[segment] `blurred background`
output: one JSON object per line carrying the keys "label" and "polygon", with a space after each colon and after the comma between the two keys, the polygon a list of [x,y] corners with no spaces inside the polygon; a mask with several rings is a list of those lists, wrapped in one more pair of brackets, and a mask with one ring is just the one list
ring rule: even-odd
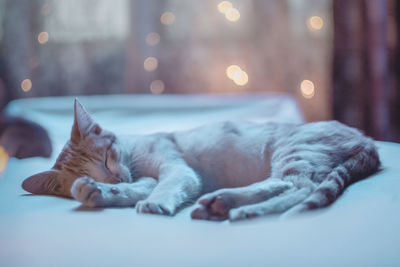
{"label": "blurred background", "polygon": [[271,92],[291,94],[298,100],[307,121],[335,119],[360,129],[377,139],[400,142],[400,41],[400,1],[390,0],[234,0],[229,1],[159,0],[0,0],[0,106],[2,110],[11,99],[50,96],[108,94],[182,94]]}

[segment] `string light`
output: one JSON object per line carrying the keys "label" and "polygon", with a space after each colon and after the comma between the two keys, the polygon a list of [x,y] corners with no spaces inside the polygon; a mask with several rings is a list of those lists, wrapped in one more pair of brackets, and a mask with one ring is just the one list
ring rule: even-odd
{"label": "string light", "polygon": [[226,70],[226,74],[229,79],[233,80],[234,83],[239,86],[243,86],[247,84],[248,82],[248,76],[246,72],[241,69],[238,65],[229,65]]}
{"label": "string light", "polygon": [[146,42],[149,46],[153,46],[157,45],[160,41],[160,35],[157,33],[151,32],[153,33],[149,33],[146,37]]}
{"label": "string light", "polygon": [[217,6],[219,12],[225,15],[225,18],[229,21],[234,22],[238,21],[240,17],[240,13],[238,9],[234,8],[232,3],[229,1],[221,1]]}
{"label": "string light", "polygon": [[21,89],[25,92],[26,92],[30,91],[32,87],[32,83],[30,79],[24,79],[21,83]]}
{"label": "string light", "polygon": [[219,12],[223,14],[225,14],[229,9],[233,8],[233,6],[231,2],[227,1],[223,1],[219,3],[217,7]]}
{"label": "string light", "polygon": [[241,68],[237,65],[231,65],[227,67],[226,72],[227,75],[229,79],[233,80],[234,78],[235,73],[241,70]]}
{"label": "string light", "polygon": [[170,25],[174,23],[175,19],[175,15],[171,12],[167,11],[169,12],[165,12],[161,15],[160,19],[161,23],[163,23],[165,25]]}
{"label": "string light", "polygon": [[6,169],[9,160],[9,156],[8,154],[4,148],[5,147],[0,146],[0,173],[3,173]]}
{"label": "string light", "polygon": [[153,81],[152,81],[150,85],[150,89],[151,93],[156,94],[160,94],[164,91],[165,87],[164,82],[160,80],[155,80]]}
{"label": "string light", "polygon": [[145,59],[144,64],[144,69],[147,71],[155,71],[153,70],[157,69],[158,65],[158,60],[154,57],[149,57]]}
{"label": "string light", "polygon": [[235,84],[239,86],[243,86],[247,84],[248,82],[248,76],[246,72],[242,70],[241,70],[237,72],[236,72],[233,80]]}
{"label": "string light", "polygon": [[38,41],[40,44],[44,44],[48,42],[49,38],[49,34],[46,32],[43,32],[39,33],[38,37]]}
{"label": "string light", "polygon": [[309,80],[303,80],[300,85],[301,92],[304,98],[309,99],[313,98],[315,94],[315,86],[313,82]]}
{"label": "string light", "polygon": [[240,16],[240,11],[235,8],[231,8],[229,9],[225,12],[225,16],[228,21],[235,22],[239,20]]}
{"label": "string light", "polygon": [[318,16],[313,16],[309,18],[307,22],[307,26],[311,31],[315,31],[320,30],[323,28],[324,22],[322,18]]}

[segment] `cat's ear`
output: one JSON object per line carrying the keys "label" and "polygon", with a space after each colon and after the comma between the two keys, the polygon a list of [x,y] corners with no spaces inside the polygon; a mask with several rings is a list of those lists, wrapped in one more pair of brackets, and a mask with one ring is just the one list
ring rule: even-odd
{"label": "cat's ear", "polygon": [[74,107],[74,121],[71,134],[71,140],[76,141],[92,132],[96,134],[100,134],[101,130],[102,130],[100,126],[92,119],[90,115],[85,109],[80,102],[76,99],[75,98]]}
{"label": "cat's ear", "polygon": [[22,188],[27,191],[34,194],[49,195],[62,195],[63,191],[63,187],[58,178],[60,172],[56,170],[51,170],[36,174],[24,180],[22,184]]}

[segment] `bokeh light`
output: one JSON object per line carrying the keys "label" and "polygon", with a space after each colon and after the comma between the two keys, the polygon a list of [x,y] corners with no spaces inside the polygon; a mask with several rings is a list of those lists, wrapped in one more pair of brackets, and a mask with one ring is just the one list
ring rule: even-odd
{"label": "bokeh light", "polygon": [[0,173],[3,173],[6,169],[9,160],[9,156],[8,154],[4,148],[5,147],[0,146]]}
{"label": "bokeh light", "polygon": [[301,92],[304,98],[311,99],[315,94],[315,87],[313,82],[309,80],[303,80],[300,85]]}
{"label": "bokeh light", "polygon": [[163,23],[165,25],[170,25],[174,23],[175,19],[175,15],[171,12],[167,11],[169,12],[165,12],[161,15],[160,19],[161,23]]}
{"label": "bokeh light", "polygon": [[322,18],[318,16],[313,16],[308,19],[307,24],[308,28],[313,31],[321,30],[324,24],[324,22]]}
{"label": "bokeh light", "polygon": [[38,41],[40,44],[44,44],[48,42],[49,38],[49,34],[46,32],[43,32],[39,33],[38,37]]}
{"label": "bokeh light", "polygon": [[153,33],[149,33],[146,37],[146,42],[149,46],[153,46],[157,45],[160,41],[160,35],[157,33],[151,32]]}
{"label": "bokeh light", "polygon": [[21,89],[25,92],[26,92],[30,91],[32,87],[32,83],[30,79],[24,79],[21,83]]}
{"label": "bokeh light", "polygon": [[243,86],[247,84],[248,82],[248,76],[246,72],[241,69],[238,65],[229,65],[226,70],[226,74],[229,79],[233,80],[234,83],[239,86]]}
{"label": "bokeh light", "polygon": [[150,86],[150,90],[152,94],[160,94],[164,91],[165,87],[164,82],[160,80],[155,80],[151,82]]}
{"label": "bokeh light", "polygon": [[248,82],[248,76],[246,72],[242,70],[238,70],[240,71],[235,72],[233,80],[235,84],[239,86],[243,86],[247,84]]}
{"label": "bokeh light", "polygon": [[241,69],[238,65],[231,65],[227,67],[226,72],[227,75],[229,79],[233,80],[234,78],[235,73],[242,70]]}
{"label": "bokeh light", "polygon": [[225,16],[228,21],[235,22],[239,20],[240,16],[240,11],[235,8],[231,8],[229,9],[225,12]]}
{"label": "bokeh light", "polygon": [[223,1],[219,3],[217,7],[220,13],[224,14],[230,9],[233,7],[232,3],[228,1]]}
{"label": "bokeh light", "polygon": [[145,59],[144,64],[144,69],[147,71],[155,71],[153,70],[157,69],[158,65],[158,60],[154,57],[149,57]]}

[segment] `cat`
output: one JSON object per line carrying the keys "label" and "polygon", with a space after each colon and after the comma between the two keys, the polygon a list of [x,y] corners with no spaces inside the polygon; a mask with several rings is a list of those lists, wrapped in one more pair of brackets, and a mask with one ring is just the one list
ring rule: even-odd
{"label": "cat", "polygon": [[381,164],[373,141],[357,130],[335,121],[316,122],[299,125],[276,123],[257,124],[248,122],[237,123],[228,121],[207,125],[187,131],[118,137],[95,122],[81,104],[75,98],[74,109],[74,120],[70,138],[59,155],[52,169],[29,177],[22,184],[23,189],[34,194],[50,194],[74,198],[87,207],[114,207],[135,206],[138,213],[173,215],[186,205],[198,199],[191,213],[193,219],[220,221],[228,219],[233,221],[274,214],[287,216],[329,205],[336,200],[347,186],[376,172]]}

